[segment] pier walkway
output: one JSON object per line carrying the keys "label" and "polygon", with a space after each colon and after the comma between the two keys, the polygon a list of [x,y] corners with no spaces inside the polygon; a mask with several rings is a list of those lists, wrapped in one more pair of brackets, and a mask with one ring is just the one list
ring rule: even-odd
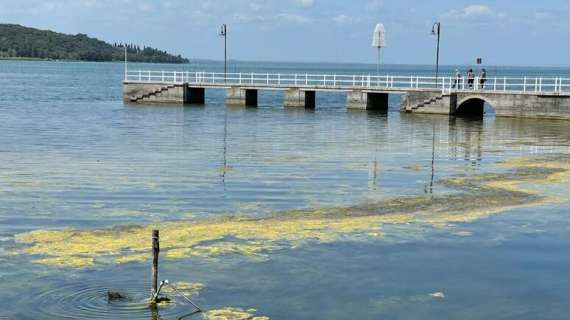
{"label": "pier walkway", "polygon": [[471,85],[466,78],[444,77],[432,77],[409,75],[372,75],[300,74],[236,73],[157,71],[136,70],[126,72],[123,84],[125,101],[136,103],[147,102],[205,104],[205,89],[215,88],[226,90],[226,105],[257,106],[258,90],[279,90],[284,92],[284,107],[316,108],[316,92],[323,91],[347,92],[347,109],[388,109],[388,94],[402,94],[400,110],[404,112],[461,115],[476,115],[483,114],[484,104],[488,103],[494,109],[497,116],[560,118],[570,119],[570,78],[554,77],[489,77],[482,85],[479,78],[475,78]]}

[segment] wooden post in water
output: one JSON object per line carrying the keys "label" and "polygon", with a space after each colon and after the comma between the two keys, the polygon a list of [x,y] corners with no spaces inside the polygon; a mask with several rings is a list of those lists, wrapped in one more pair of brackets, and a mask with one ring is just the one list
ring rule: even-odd
{"label": "wooden post in water", "polygon": [[155,302],[155,296],[158,289],[158,261],[160,248],[159,245],[159,230],[152,230],[152,245],[153,257],[152,264],[151,293],[151,302]]}

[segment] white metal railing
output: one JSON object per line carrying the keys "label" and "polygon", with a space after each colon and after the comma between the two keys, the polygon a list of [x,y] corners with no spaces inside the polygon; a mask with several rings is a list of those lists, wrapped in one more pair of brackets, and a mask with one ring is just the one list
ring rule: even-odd
{"label": "white metal railing", "polygon": [[411,90],[441,90],[445,93],[459,91],[481,91],[531,93],[565,93],[570,94],[570,78],[554,77],[490,77],[483,80],[477,77],[471,79],[445,76],[437,78],[433,77],[410,75],[376,75],[314,74],[305,73],[293,74],[249,73],[230,73],[174,71],[162,71],[139,70],[135,71],[127,71],[125,77],[126,81],[161,83],[187,83],[201,85],[229,86],[234,85],[262,87],[309,87],[317,89],[337,89],[341,90],[354,88],[367,89]]}

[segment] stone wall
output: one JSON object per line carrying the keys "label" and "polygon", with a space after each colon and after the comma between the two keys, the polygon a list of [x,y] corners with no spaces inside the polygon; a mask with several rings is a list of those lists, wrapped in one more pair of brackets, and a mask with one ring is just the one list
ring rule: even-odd
{"label": "stone wall", "polygon": [[[447,114],[445,115],[453,114],[455,111],[457,99],[456,95],[451,94],[443,95],[441,91],[423,91],[421,92],[410,92],[403,95],[400,108],[404,113],[404,111],[416,113],[437,114]],[[426,104],[425,102],[438,97],[442,98]],[[411,111],[409,110],[418,106],[420,107]]]}
{"label": "stone wall", "polygon": [[123,100],[131,102],[133,98],[137,98],[135,102],[175,103],[185,103],[186,101],[187,90],[185,85],[173,85],[146,83],[125,82],[123,85]]}
{"label": "stone wall", "polygon": [[488,103],[494,110],[497,116],[518,117],[549,118],[562,119],[570,119],[570,97],[557,95],[533,94],[517,94],[495,93],[458,93],[458,109],[463,104],[473,99],[479,99]]}

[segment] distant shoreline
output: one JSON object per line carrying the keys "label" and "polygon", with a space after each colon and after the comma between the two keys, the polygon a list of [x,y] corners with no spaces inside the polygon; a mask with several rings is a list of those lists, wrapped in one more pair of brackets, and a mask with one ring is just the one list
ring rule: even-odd
{"label": "distant shoreline", "polygon": [[[359,62],[299,62],[262,60],[258,61],[248,60],[228,60],[228,63],[242,66],[250,64],[257,64],[261,63],[270,64],[295,65],[310,65],[333,66],[343,65],[376,68],[375,64]],[[0,57],[0,61],[19,61],[42,62],[84,63],[124,63],[123,60],[98,61],[62,59],[32,58],[27,57]],[[186,63],[160,62],[148,62],[128,61],[129,64],[146,64],[185,65],[198,65],[204,63],[223,64],[223,60],[217,60],[198,58]],[[530,65],[526,66],[520,65],[486,65],[486,69],[515,69],[520,68],[539,69],[544,68],[549,69],[566,70],[570,70],[570,66],[538,66]],[[385,64],[384,67],[431,67],[431,65],[421,64]],[[440,68],[445,69],[466,68],[472,65],[440,65]]]}
{"label": "distant shoreline", "polygon": [[60,60],[48,59],[44,58],[40,58],[24,57],[0,57],[0,60],[8,60],[27,61],[62,61]]}
{"label": "distant shoreline", "polygon": [[[124,63],[124,61],[120,60],[97,61],[95,60],[82,60],[60,59],[39,58],[27,57],[0,57],[0,61],[22,61],[45,62],[70,62],[77,63],[75,62],[88,63]],[[148,62],[128,61],[128,63],[145,64],[166,64],[187,65],[192,63],[190,62],[186,63],[162,62]]]}

